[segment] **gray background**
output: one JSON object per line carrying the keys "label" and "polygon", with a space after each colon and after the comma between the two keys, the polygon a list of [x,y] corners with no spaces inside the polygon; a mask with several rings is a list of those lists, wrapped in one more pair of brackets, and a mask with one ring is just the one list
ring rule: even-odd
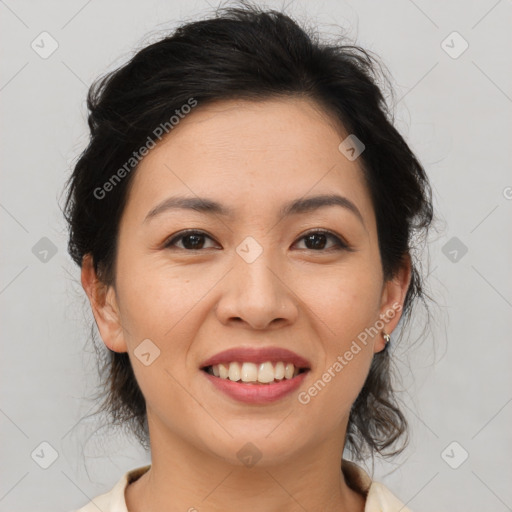
{"label": "gray background", "polygon": [[[300,20],[308,17],[327,36],[336,36],[340,24],[354,41],[379,55],[392,75],[397,96],[396,125],[421,160],[432,181],[440,227],[430,240],[429,271],[431,292],[438,304],[427,340],[395,355],[403,376],[405,410],[413,428],[408,451],[393,461],[376,463],[375,478],[383,481],[415,511],[512,511],[511,424],[512,305],[510,216],[512,207],[511,153],[512,81],[510,50],[512,43],[512,3],[506,0],[454,1],[396,0],[386,1],[295,1],[287,10]],[[126,61],[134,51],[184,20],[209,13],[211,8],[205,1],[28,1],[0,0],[0,29],[3,59],[0,80],[2,183],[0,195],[1,262],[0,297],[2,336],[0,425],[1,429],[0,511],[69,511],[110,488],[125,471],[150,461],[133,439],[111,431],[95,418],[81,419],[95,403],[87,399],[97,383],[94,352],[87,338],[92,317],[79,282],[79,271],[66,254],[66,230],[58,205],[65,179],[87,141],[85,96],[92,79]],[[46,30],[59,45],[53,54],[43,59],[30,44],[42,46],[40,33]],[[463,41],[449,34],[456,31],[468,42],[469,48],[455,59],[445,51],[460,53]],[[58,457],[46,470],[40,467],[52,461],[52,449],[40,442],[50,443]],[[51,49],[51,39],[45,39],[44,51]],[[266,2],[277,9],[283,2]]]}

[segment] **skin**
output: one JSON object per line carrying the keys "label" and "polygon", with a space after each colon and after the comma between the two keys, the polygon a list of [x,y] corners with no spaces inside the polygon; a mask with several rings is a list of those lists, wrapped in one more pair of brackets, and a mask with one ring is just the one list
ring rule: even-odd
{"label": "skin", "polygon": [[[349,161],[337,148],[348,133],[310,100],[291,98],[260,101],[226,101],[196,108],[142,160],[136,172],[119,229],[115,286],[106,287],[96,278],[89,255],[83,260],[82,277],[103,342],[113,351],[129,353],[134,372],[146,400],[151,443],[152,468],[128,487],[125,493],[129,512],[153,510],[184,511],[194,508],[204,511],[238,510],[293,511],[364,511],[364,497],[348,488],[340,468],[350,408],[364,384],[374,354],[385,348],[380,332],[306,405],[299,403],[296,392],[268,405],[241,404],[212,387],[199,368],[204,360],[225,349],[243,346],[280,346],[294,351],[311,361],[311,371],[298,391],[305,390],[351,346],[356,337],[397,304],[402,305],[410,280],[410,259],[392,280],[384,281],[379,251],[375,215],[358,160]],[[225,218],[189,210],[169,210],[144,223],[147,213],[165,198],[175,194],[213,199],[236,210],[235,218]],[[351,210],[334,205],[279,220],[278,211],[286,201],[324,193],[337,193],[351,200],[359,209],[363,222]],[[353,251],[336,250],[335,240],[327,238],[325,248],[316,249],[302,237],[313,229],[327,229],[349,244]],[[163,246],[180,231],[192,228],[207,232],[201,249],[183,249],[190,240],[179,239],[173,248]],[[160,350],[160,356],[147,367],[132,353],[148,337]],[[248,263],[234,250],[249,235],[264,249],[254,262]],[[256,465],[248,469],[236,456],[239,450],[249,441],[263,454]],[[386,324],[385,331],[391,334],[401,317],[399,312]]]}

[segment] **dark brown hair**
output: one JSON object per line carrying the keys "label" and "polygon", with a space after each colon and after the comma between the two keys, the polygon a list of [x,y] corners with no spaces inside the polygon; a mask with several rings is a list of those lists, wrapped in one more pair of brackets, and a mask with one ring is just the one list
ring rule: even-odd
{"label": "dark brown hair", "polygon": [[[130,159],[134,152],[192,98],[201,106],[215,101],[234,99],[262,99],[293,95],[312,99],[366,145],[358,161],[365,176],[377,220],[378,241],[385,280],[392,278],[403,264],[404,260],[426,235],[433,218],[432,193],[425,171],[396,128],[377,79],[384,76],[381,64],[366,50],[346,42],[324,43],[283,13],[244,4],[238,7],[220,9],[211,18],[184,24],[171,34],[140,50],[129,62],[95,82],[90,88],[87,101],[90,141],[78,160],[69,180],[64,214],[69,226],[69,253],[77,265],[81,266],[84,255],[91,254],[96,272],[104,284],[113,285],[114,281],[118,229],[137,162]],[[391,380],[389,347],[374,356],[368,377],[351,410],[347,432],[346,445],[356,459],[365,458],[367,451],[388,455],[400,452],[407,442],[396,448],[398,440],[407,438],[407,422],[398,405]],[[137,383],[127,353],[113,353],[102,346],[102,378],[105,385],[100,409],[110,413],[113,424],[128,426],[145,447],[149,446],[145,401]],[[413,304],[427,297],[418,264],[413,258],[411,282],[405,300],[400,325],[409,321]],[[111,188],[107,197],[99,200],[97,192],[127,162],[131,162],[130,172]]]}

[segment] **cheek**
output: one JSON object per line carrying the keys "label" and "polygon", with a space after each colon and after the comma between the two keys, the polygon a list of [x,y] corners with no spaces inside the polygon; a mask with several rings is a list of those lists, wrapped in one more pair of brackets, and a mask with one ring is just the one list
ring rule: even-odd
{"label": "cheek", "polygon": [[163,343],[172,340],[173,344],[179,341],[180,337],[176,335],[176,331],[185,327],[188,319],[195,306],[199,303],[206,290],[215,283],[214,276],[201,274],[201,279],[197,279],[197,272],[184,271],[180,268],[171,266],[161,259],[133,256],[119,260],[119,267],[118,292],[120,300],[120,308],[123,325],[126,329],[127,341],[132,348],[141,338],[154,338],[157,343]]}
{"label": "cheek", "polygon": [[[119,273],[118,292],[122,326],[136,378],[145,396],[149,398],[158,396],[160,389],[179,387],[173,379],[183,382],[198,369],[193,365],[195,360],[189,356],[191,347],[212,306],[208,301],[210,297],[207,293],[214,288],[225,271],[198,272],[198,267],[174,266],[160,256],[159,258],[137,258],[133,252],[132,257],[119,260]],[[145,361],[138,358],[144,341],[158,355],[149,366],[144,366]]]}
{"label": "cheek", "polygon": [[[124,262],[120,262],[118,290],[122,326],[136,379],[148,404],[154,409],[158,409],[158,404],[164,403],[173,410],[185,411],[190,405],[187,401],[187,395],[181,391],[181,384],[192,369],[187,367],[190,341],[194,339],[202,320],[198,316],[201,312],[200,303],[207,290],[214,285],[215,280],[207,277],[198,281],[173,270],[158,264],[147,263],[139,268],[127,258]],[[129,267],[131,268],[130,275],[122,272]]]}
{"label": "cheek", "polygon": [[[378,318],[380,298],[380,285],[379,276],[371,273],[369,269],[360,272],[355,270],[351,272],[341,272],[336,276],[331,275],[317,280],[317,286],[309,288],[308,305],[316,314],[322,353],[319,365],[309,386],[298,398],[299,403],[303,405],[310,416],[321,418],[326,432],[345,421],[348,417],[351,407],[361,390],[367,377],[373,356],[373,343],[372,336],[376,334],[368,330]],[[304,287],[303,294],[308,293]]]}
{"label": "cheek", "polygon": [[297,290],[297,295],[303,299],[309,309],[315,313],[315,317],[320,320],[319,325],[323,325],[323,332],[322,339],[328,340],[334,345],[347,343],[375,321],[378,315],[381,298],[381,276],[370,266],[355,264],[326,271],[318,272],[308,280],[297,279],[293,282],[302,283]]}
{"label": "cheek", "polygon": [[346,418],[366,379],[373,356],[373,344],[372,337],[376,333],[370,329],[378,318],[381,290],[381,275],[370,266],[354,265],[350,268],[340,269],[335,273],[317,275],[314,282],[315,286],[306,286],[297,294],[303,297],[307,297],[306,304],[315,314],[317,328],[322,345],[323,356],[315,373],[315,378],[302,396],[298,397],[300,403],[306,407],[311,407],[310,412],[323,418],[331,427]]}
{"label": "cheek", "polygon": [[369,371],[372,358],[372,352],[369,346],[365,346],[361,344],[359,348],[344,350],[340,349],[328,359],[325,367],[316,372],[315,379],[311,379],[308,387],[298,394],[298,401],[306,417],[311,421],[316,417],[317,427],[315,436],[320,437],[345,424],[349,417],[352,406],[363,386]]}

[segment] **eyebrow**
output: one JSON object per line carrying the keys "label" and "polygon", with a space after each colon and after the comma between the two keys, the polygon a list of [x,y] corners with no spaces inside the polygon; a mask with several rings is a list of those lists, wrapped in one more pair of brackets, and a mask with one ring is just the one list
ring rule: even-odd
{"label": "eyebrow", "polygon": [[[233,209],[207,198],[180,196],[173,196],[164,200],[149,211],[144,220],[144,223],[161,214],[166,211],[180,209],[192,210],[211,215],[216,215],[224,217],[234,217],[236,213]],[[363,225],[365,224],[362,214],[354,203],[347,198],[336,194],[324,194],[320,195],[296,199],[284,204],[279,212],[279,218],[281,219],[288,216],[307,213],[324,207],[337,206],[347,209],[356,215]]]}

